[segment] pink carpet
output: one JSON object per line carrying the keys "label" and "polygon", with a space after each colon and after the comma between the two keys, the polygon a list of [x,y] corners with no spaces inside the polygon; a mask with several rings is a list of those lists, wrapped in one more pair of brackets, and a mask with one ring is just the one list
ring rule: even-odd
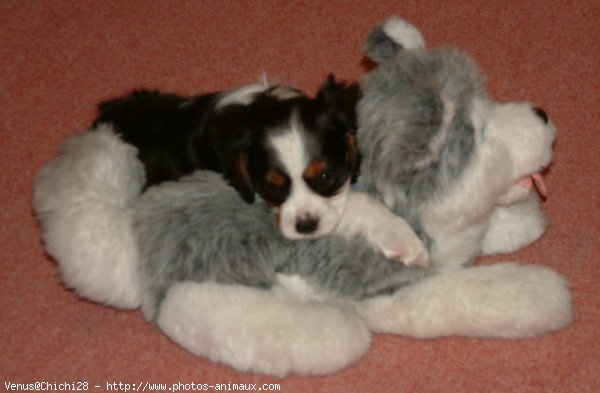
{"label": "pink carpet", "polygon": [[[598,174],[600,150],[600,3],[596,1],[375,1],[266,1],[2,1],[0,5],[0,199],[0,382],[22,383],[87,381],[91,390],[102,391],[110,383],[256,383],[278,383],[284,392],[598,392],[600,386],[600,179]],[[550,196],[543,206],[552,224],[544,238],[509,259],[549,266],[566,276],[573,286],[576,320],[568,329],[544,337],[515,341],[455,338],[423,340],[383,335],[375,336],[371,350],[359,363],[332,376],[306,378],[293,376],[280,379],[242,373],[185,352],[142,319],[140,313],[119,311],[81,300],[61,286],[55,263],[45,254],[32,208],[32,183],[37,170],[56,153],[61,140],[90,124],[98,101],[143,85],[189,94],[255,82],[262,73],[313,92],[330,70],[342,78],[358,80],[364,73],[361,45],[371,28],[395,12],[420,28],[429,46],[454,45],[471,52],[488,78],[489,91],[498,100],[533,100],[545,109],[559,128],[552,168],[547,177]]]}

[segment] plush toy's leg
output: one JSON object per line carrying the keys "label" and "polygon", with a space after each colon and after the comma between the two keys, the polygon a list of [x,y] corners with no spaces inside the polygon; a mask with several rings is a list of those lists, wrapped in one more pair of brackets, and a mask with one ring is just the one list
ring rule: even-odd
{"label": "plush toy's leg", "polygon": [[488,255],[513,252],[530,244],[540,238],[547,228],[547,220],[539,205],[539,199],[535,193],[531,193],[529,197],[524,201],[520,203],[506,206],[498,206],[491,215],[488,229],[482,243],[482,255]]}
{"label": "plush toy's leg", "polygon": [[390,296],[383,296],[365,301],[358,305],[359,314],[365,318],[370,328],[377,332],[393,333],[423,338],[458,335],[464,336],[514,338],[535,336],[567,326],[572,321],[571,295],[567,282],[563,277],[550,269],[540,266],[524,266],[508,263],[474,267],[434,276]]}
{"label": "plush toy's leg", "polygon": [[138,274],[138,257],[132,225],[132,215],[128,207],[133,199],[139,195],[143,180],[143,169],[134,148],[120,141],[109,126],[100,126],[98,130],[91,130],[72,137],[62,146],[60,155],[41,170],[36,180],[34,188],[34,207],[42,226],[42,234],[47,250],[56,259],[64,284],[86,299],[122,308],[138,308],[141,302]]}
{"label": "plush toy's leg", "polygon": [[363,320],[358,317],[353,310],[319,301],[293,299],[270,291],[246,287],[211,283],[182,282],[175,285],[170,289],[160,307],[157,323],[167,336],[194,354],[227,364],[239,370],[250,371],[282,376],[288,373],[309,374],[327,374],[343,368],[356,361],[367,351],[370,343],[370,333]]}

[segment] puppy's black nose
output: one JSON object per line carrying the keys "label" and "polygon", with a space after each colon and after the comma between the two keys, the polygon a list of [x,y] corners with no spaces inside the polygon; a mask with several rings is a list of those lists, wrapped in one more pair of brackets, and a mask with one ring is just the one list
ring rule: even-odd
{"label": "puppy's black nose", "polygon": [[319,223],[318,219],[312,218],[307,218],[303,219],[298,219],[296,223],[296,230],[298,233],[305,234],[309,234],[314,232],[317,228]]}
{"label": "puppy's black nose", "polygon": [[534,108],[534,111],[538,117],[539,117],[546,123],[548,123],[548,116],[545,111],[540,108]]}

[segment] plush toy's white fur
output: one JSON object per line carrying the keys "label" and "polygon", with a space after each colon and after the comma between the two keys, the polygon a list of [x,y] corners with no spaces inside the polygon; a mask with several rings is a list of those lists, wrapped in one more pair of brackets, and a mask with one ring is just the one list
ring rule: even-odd
{"label": "plush toy's white fur", "polygon": [[[480,124],[484,137],[466,176],[450,193],[431,202],[423,213],[425,224],[436,241],[431,258],[443,262],[440,273],[389,296],[381,296],[357,303],[333,299],[294,277],[280,277],[280,285],[272,291],[210,283],[183,282],[171,287],[159,310],[158,325],[172,339],[193,353],[226,363],[238,369],[278,375],[289,373],[320,374],[334,372],[357,360],[368,349],[371,331],[401,334],[417,337],[435,337],[453,335],[516,338],[542,334],[568,325],[572,318],[570,293],[565,278],[547,268],[506,263],[460,269],[467,256],[454,240],[459,237],[487,253],[513,251],[537,239],[545,229],[545,221],[536,196],[530,193],[501,188],[549,164],[553,135],[532,122],[526,104],[495,104],[488,110],[484,105],[473,114],[474,126]],[[43,235],[48,251],[57,260],[64,283],[84,298],[121,308],[137,308],[140,304],[140,280],[138,274],[138,257],[131,221],[131,203],[140,192],[143,176],[135,149],[125,144],[106,126],[69,138],[58,157],[41,171],[35,185],[35,209],[43,226]],[[390,21],[386,26],[390,34],[407,35],[406,47],[423,47],[422,37],[415,28],[403,22],[396,28]]]}
{"label": "plush toy's white fur", "polygon": [[[537,118],[529,103],[490,104],[482,130],[482,135],[466,174],[454,184],[451,190],[428,204],[423,213],[423,224],[436,241],[431,251],[431,261],[444,263],[439,268],[446,270],[461,268],[463,264],[479,254],[483,243],[484,254],[514,251],[537,240],[543,233],[546,227],[546,219],[539,207],[538,196],[531,190],[520,189],[516,182],[524,176],[540,171],[549,164],[556,130],[551,124],[544,124]],[[474,246],[467,246],[469,242]]]}
{"label": "plush toy's white fur", "polygon": [[133,201],[139,194],[143,183],[143,168],[137,157],[137,152],[135,148],[122,142],[109,126],[102,125],[94,132],[87,132],[70,137],[62,146],[59,156],[41,170],[37,177],[34,192],[34,207],[42,224],[42,234],[48,253],[54,257],[58,263],[63,282],[83,297],[93,301],[121,308],[132,309],[139,307],[141,300],[137,250],[130,209]]}
{"label": "plush toy's white fur", "polygon": [[518,338],[534,336],[566,326],[571,322],[571,296],[566,280],[554,271],[543,266],[521,266],[509,263],[501,263],[495,265],[474,267],[436,275],[392,296],[375,298],[367,301],[359,306],[359,313],[367,322],[370,329],[376,332],[400,334],[423,338],[457,335],[480,337]]}
{"label": "plush toy's white fur", "polygon": [[540,208],[538,196],[529,190],[529,193],[521,202],[505,205],[496,206],[489,219],[489,224],[482,242],[482,255],[488,255],[499,254],[512,252],[522,248],[536,240],[544,233],[547,226],[547,220]]}
{"label": "plush toy's white fur", "polygon": [[[500,173],[514,180],[540,171],[549,165],[556,130],[552,124],[543,124],[531,114],[531,105],[526,103],[493,104],[490,115],[491,122],[485,128],[485,140],[495,140],[504,145],[507,157],[498,162],[495,171],[490,175],[497,179]],[[539,206],[539,198],[532,188],[525,188],[515,184],[496,200],[495,207],[490,217],[488,227],[482,243],[482,254],[487,255],[513,252],[537,240],[544,232],[547,226],[547,221]]]}
{"label": "plush toy's white fur", "polygon": [[402,45],[404,49],[420,49],[425,48],[425,42],[420,32],[411,24],[403,20],[396,16],[391,16],[383,26],[384,31],[397,43]]}
{"label": "plush toy's white fur", "polygon": [[183,282],[171,288],[161,306],[158,321],[160,328],[172,339],[196,355],[205,356],[215,361],[223,362],[243,371],[251,371],[281,376],[291,371],[302,374],[324,374],[334,372],[359,359],[368,349],[370,342],[370,331],[363,321],[349,306],[315,299],[298,299],[279,291],[273,292],[241,286],[222,285],[208,282],[202,283]]}

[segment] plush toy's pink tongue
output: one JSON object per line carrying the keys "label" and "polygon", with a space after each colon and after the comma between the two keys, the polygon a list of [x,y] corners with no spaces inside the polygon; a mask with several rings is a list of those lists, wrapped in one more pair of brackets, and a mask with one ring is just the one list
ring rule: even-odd
{"label": "plush toy's pink tongue", "polygon": [[535,185],[537,192],[544,198],[546,198],[548,194],[547,189],[542,177],[541,173],[535,173],[535,174],[523,177],[517,184],[522,187],[527,188],[531,188]]}

